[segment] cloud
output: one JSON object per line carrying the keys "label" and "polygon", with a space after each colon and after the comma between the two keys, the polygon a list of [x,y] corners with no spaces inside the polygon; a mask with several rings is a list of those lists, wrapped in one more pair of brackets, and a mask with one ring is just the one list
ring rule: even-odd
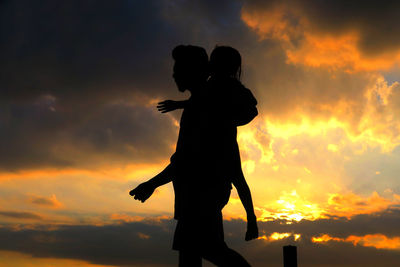
{"label": "cloud", "polygon": [[271,38],[279,40],[285,43],[289,63],[302,64],[315,67],[347,68],[349,70],[366,70],[387,69],[399,63],[400,55],[399,39],[395,33],[400,22],[395,11],[399,6],[395,1],[388,1],[384,3],[374,0],[362,2],[363,4],[349,3],[345,1],[326,1],[322,4],[318,1],[267,1],[251,1],[245,1],[242,16],[243,20],[263,38]]}
{"label": "cloud", "polygon": [[49,197],[39,196],[34,195],[30,195],[28,198],[28,202],[29,202],[36,205],[52,208],[58,208],[63,207],[63,204],[57,199],[55,194],[53,194]]}
{"label": "cloud", "polygon": [[[4,241],[0,246],[2,250],[8,250],[31,254],[36,257],[80,259],[93,263],[108,265],[116,265],[121,266],[147,264],[162,264],[166,266],[173,265],[177,258],[171,250],[171,244],[172,238],[171,234],[173,226],[173,222],[164,220],[162,223],[148,224],[139,222],[135,223],[104,226],[62,226],[57,229],[49,230],[24,230],[16,231],[4,228],[0,229],[0,234]],[[145,236],[149,238],[142,238]]]}
{"label": "cloud", "polygon": [[[41,6],[25,1],[16,2],[7,1],[2,4],[2,22],[12,23],[12,27],[2,29],[2,36],[10,41],[1,45],[5,57],[1,65],[7,70],[2,77],[2,98],[25,99],[44,94],[52,94],[63,102],[84,100],[83,104],[102,100],[106,97],[117,96],[134,88],[140,88],[143,92],[150,91],[155,92],[165,88],[166,80],[165,72],[170,72],[170,52],[178,40],[162,18],[160,11],[163,5],[162,1],[147,3],[131,3],[127,2],[111,3],[104,2],[92,3],[83,3],[79,1],[72,1],[56,5],[48,0]],[[43,14],[53,14],[43,18]],[[23,75],[26,79],[17,79]]]}
{"label": "cloud", "polygon": [[112,163],[116,161],[123,161],[127,163],[134,161],[143,162],[159,159],[165,159],[172,151],[176,136],[176,127],[173,123],[173,117],[158,114],[155,107],[151,106],[119,101],[118,102],[89,107],[87,110],[65,111],[60,107],[55,106],[56,112],[39,104],[9,104],[2,126],[3,130],[0,135],[3,151],[0,155],[1,162],[0,168],[4,170],[12,170],[45,167],[87,167],[92,164]]}
{"label": "cloud", "polygon": [[[253,31],[259,35],[260,46],[245,55],[246,63],[246,70],[251,72],[251,88],[255,88],[259,103],[260,113],[272,121],[298,124],[305,118],[314,121],[320,120],[325,121],[335,118],[355,135],[363,135],[365,131],[372,131],[374,137],[380,135],[382,141],[391,139],[390,143],[398,144],[398,123],[395,116],[397,108],[380,100],[381,94],[386,91],[390,99],[397,96],[398,87],[396,82],[387,82],[379,71],[396,69],[399,61],[400,47],[396,41],[392,49],[386,46],[388,42],[384,36],[391,35],[386,32],[395,22],[385,17],[395,18],[393,10],[397,4],[393,2],[382,4],[372,0],[362,5],[349,4],[344,1],[326,1],[322,6],[320,2],[288,1],[251,1],[244,1],[241,14],[243,22]],[[379,42],[382,47],[374,53],[369,52],[360,44],[369,42],[363,39],[369,29],[378,29],[381,35],[373,37],[374,42]],[[374,6],[372,19],[369,11]],[[385,130],[388,135],[381,135]],[[391,127],[385,127],[389,123]]]}
{"label": "cloud", "polygon": [[[349,220],[344,218],[336,219],[322,219],[314,221],[305,220],[291,224],[283,224],[279,221],[259,222],[260,235],[268,237],[249,242],[244,242],[245,230],[245,222],[241,220],[234,220],[224,221],[225,232],[228,245],[243,254],[253,266],[264,266],[266,261],[270,266],[282,266],[282,246],[289,243],[297,245],[299,264],[310,266],[316,265],[365,266],[376,266],[380,260],[389,265],[395,263],[400,253],[395,245],[400,235],[397,225],[400,214],[398,210],[389,210],[384,212],[371,215],[361,215]],[[0,243],[0,249],[33,255],[38,258],[53,258],[82,260],[95,264],[126,266],[131,266],[151,264],[165,266],[173,266],[177,261],[177,254],[171,250],[172,235],[175,223],[170,220],[160,219],[152,220],[145,220],[101,226],[87,225],[76,226],[76,225],[52,227],[50,231],[42,227],[27,229],[12,230],[4,227],[0,229],[0,236],[5,242]],[[337,239],[329,242],[315,242],[317,237],[323,236]],[[334,254],[342,257],[330,257]]]}
{"label": "cloud", "polygon": [[42,220],[42,218],[41,216],[36,214],[36,213],[29,212],[11,211],[0,211],[0,216],[13,219],[24,220]]}
{"label": "cloud", "polygon": [[[2,38],[9,40],[0,44],[2,56],[1,68],[5,70],[0,76],[0,118],[1,126],[0,143],[2,148],[0,170],[17,170],[50,167],[58,168],[83,166],[87,160],[93,162],[120,160],[127,162],[153,160],[154,152],[158,151],[158,157],[164,159],[170,154],[176,138],[176,129],[172,122],[173,117],[157,114],[155,106],[158,98],[178,95],[171,77],[172,67],[171,49],[179,43],[178,32],[170,29],[161,12],[165,2],[139,3],[82,3],[78,1],[56,4],[48,1],[39,6],[28,1],[4,1],[1,7],[2,24],[14,26],[1,29]],[[102,160],[95,156],[101,154]]]}
{"label": "cloud", "polygon": [[374,235],[356,236],[352,235],[345,238],[330,237],[329,235],[323,235],[319,237],[313,237],[311,242],[321,243],[325,243],[330,241],[341,242],[347,242],[351,243],[355,246],[359,245],[367,247],[373,247],[379,249],[400,250],[400,237],[389,238],[383,235],[379,234]]}
{"label": "cloud", "polygon": [[377,212],[388,209],[390,207],[395,206],[400,204],[398,200],[391,201],[380,196],[377,192],[373,192],[371,196],[365,199],[352,193],[342,195],[338,194],[332,194],[328,201],[328,214],[334,216],[341,216],[349,217],[360,214],[369,214]]}

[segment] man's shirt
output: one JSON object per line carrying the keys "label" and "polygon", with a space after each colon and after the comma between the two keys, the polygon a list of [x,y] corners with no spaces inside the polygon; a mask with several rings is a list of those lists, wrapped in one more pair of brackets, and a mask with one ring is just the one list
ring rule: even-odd
{"label": "man's shirt", "polygon": [[236,138],[238,121],[242,122],[255,117],[257,110],[255,106],[257,102],[249,90],[244,88],[240,83],[234,83],[230,81],[211,81],[204,90],[191,96],[184,109],[181,118],[179,135],[175,154],[170,158],[174,169],[173,183],[175,194],[175,218],[179,219],[183,216],[195,216],[222,209],[229,199],[233,176],[242,171],[239,150]]}

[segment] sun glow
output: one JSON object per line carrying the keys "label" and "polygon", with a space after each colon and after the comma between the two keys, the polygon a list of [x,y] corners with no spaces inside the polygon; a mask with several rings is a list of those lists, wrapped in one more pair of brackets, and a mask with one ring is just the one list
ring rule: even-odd
{"label": "sun glow", "polygon": [[379,249],[400,250],[400,237],[388,237],[382,234],[372,234],[361,236],[351,235],[345,238],[332,237],[326,234],[318,237],[311,237],[311,241],[315,243],[326,243],[331,241],[352,243],[355,246],[373,247]]}
{"label": "sun glow", "polygon": [[285,233],[273,232],[275,233],[273,233],[269,235],[262,235],[258,238],[268,241],[276,241],[284,239],[291,237],[296,241],[300,239],[301,238],[301,234]]}
{"label": "sun glow", "polygon": [[260,220],[262,221],[285,220],[289,223],[295,221],[300,221],[304,219],[315,220],[320,218],[324,218],[324,210],[320,208],[316,203],[312,203],[301,197],[297,193],[295,189],[289,193],[287,192],[283,192],[283,195],[277,200],[264,206],[263,208],[257,208],[261,213]]}

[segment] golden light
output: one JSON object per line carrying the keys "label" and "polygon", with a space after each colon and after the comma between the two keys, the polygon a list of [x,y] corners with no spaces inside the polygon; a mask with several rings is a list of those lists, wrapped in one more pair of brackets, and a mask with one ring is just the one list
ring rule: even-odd
{"label": "golden light", "polygon": [[373,247],[379,249],[400,250],[400,237],[388,237],[382,234],[371,234],[360,236],[351,235],[345,238],[332,237],[326,234],[319,237],[311,237],[311,241],[315,243],[325,243],[330,241],[351,243],[355,246]]}
{"label": "golden light", "polygon": [[[242,155],[243,168],[247,178],[254,182],[256,192],[261,184],[272,188],[265,188],[263,193],[256,196],[256,207],[260,220],[267,221],[280,219],[288,222],[326,218],[330,216],[343,216],[349,218],[359,214],[369,214],[382,211],[398,203],[392,193],[392,198],[385,198],[374,192],[368,197],[354,194],[346,185],[346,173],[340,173],[341,165],[350,160],[353,155],[361,155],[371,148],[380,148],[383,153],[390,153],[400,142],[400,137],[390,138],[390,133],[376,130],[382,127],[378,124],[363,118],[360,128],[355,130],[354,125],[336,118],[333,113],[332,117],[327,120],[312,118],[305,114],[298,114],[301,119],[296,122],[274,120],[267,117],[260,117],[252,127],[243,127],[238,130],[238,140]],[[380,85],[376,85],[386,100],[393,88],[389,86],[383,81],[378,79]],[[373,87],[366,92],[366,101],[372,101],[371,92],[378,89]],[[300,137],[307,140],[308,144],[315,144],[316,148],[302,146]],[[280,175],[285,175],[290,182],[279,183]],[[320,156],[314,160],[310,153],[316,153]],[[305,159],[303,155],[308,156],[308,164],[302,163]],[[324,157],[330,165],[324,166]],[[340,133],[339,140],[337,133],[339,129]],[[369,205],[359,205],[365,202]],[[268,189],[271,194],[265,193]],[[381,173],[376,171],[376,175]]]}
{"label": "golden light", "polygon": [[278,240],[289,237],[292,234],[288,233],[280,233],[274,232],[274,233],[270,235],[269,239],[276,240]]}
{"label": "golden light", "polygon": [[310,202],[300,197],[295,190],[289,193],[285,192],[280,198],[273,203],[266,204],[264,208],[256,208],[261,212],[260,221],[271,221],[279,219],[281,220],[285,220],[289,223],[295,221],[301,221],[302,219],[315,220],[320,218],[324,218],[324,210],[318,207],[318,205]]}
{"label": "golden light", "polygon": [[296,241],[301,238],[301,234],[287,233],[288,232],[284,233],[275,232],[269,235],[270,236],[264,235],[262,235],[258,238],[261,239],[272,242],[284,239],[291,237]]}

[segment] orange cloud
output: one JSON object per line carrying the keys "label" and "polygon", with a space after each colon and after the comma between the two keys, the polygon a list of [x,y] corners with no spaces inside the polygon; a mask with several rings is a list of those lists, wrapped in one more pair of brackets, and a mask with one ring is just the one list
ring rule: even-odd
{"label": "orange cloud", "polygon": [[142,178],[141,175],[148,175],[148,173],[154,173],[161,169],[161,168],[167,164],[166,162],[159,162],[152,164],[143,163],[131,164],[123,166],[110,166],[106,165],[102,166],[96,166],[96,170],[88,169],[80,169],[66,168],[62,169],[48,168],[29,170],[23,170],[15,172],[0,172],[0,181],[5,180],[22,179],[33,178],[31,179],[39,178],[43,178],[65,176],[94,176],[98,178],[107,178],[118,179],[122,180],[129,179]]}
{"label": "orange cloud", "polygon": [[382,234],[371,234],[360,236],[351,235],[345,238],[332,237],[326,234],[318,237],[312,237],[312,242],[317,243],[326,243],[331,241],[352,243],[355,246],[373,247],[377,249],[400,250],[400,237],[388,237]]}
{"label": "orange cloud", "polygon": [[9,180],[21,178],[23,179],[30,178],[52,177],[56,176],[65,175],[87,175],[92,172],[87,170],[73,169],[39,169],[37,170],[23,170],[16,172],[1,172],[0,175],[0,180]]}
{"label": "orange cloud", "polygon": [[393,50],[374,56],[367,56],[359,49],[360,37],[359,32],[355,28],[339,33],[333,33],[316,31],[314,27],[304,14],[297,9],[284,4],[278,4],[266,9],[257,9],[244,6],[241,16],[246,25],[257,33],[261,39],[272,39],[281,42],[287,56],[287,63],[298,64],[313,67],[322,67],[332,69],[340,69],[351,72],[358,71],[388,70],[400,62],[400,50]]}
{"label": "orange cloud", "polygon": [[125,214],[111,214],[110,217],[111,220],[119,221],[124,222],[135,222],[142,221],[146,218],[142,216],[132,216]]}
{"label": "orange cloud", "polygon": [[363,198],[360,196],[350,192],[346,194],[331,194],[328,201],[328,205],[326,211],[330,215],[350,218],[353,216],[363,214],[370,214],[383,211],[387,209],[392,206],[400,204],[396,197],[394,201],[381,197],[377,192],[373,192],[371,196],[367,198]]}
{"label": "orange cloud", "polygon": [[286,49],[287,57],[287,62],[295,64],[301,64],[312,67],[324,67],[336,69],[340,69],[351,72],[354,71],[364,71],[387,70],[400,62],[400,53],[397,51],[384,54],[374,57],[365,57],[357,47],[359,40],[357,33],[351,32],[353,33],[347,33],[340,36],[321,36],[310,33],[305,33],[304,38],[300,46],[295,48]]}
{"label": "orange cloud", "polygon": [[[267,9],[262,11],[254,10],[243,8],[241,16],[242,20],[252,29],[257,32],[261,39],[269,38],[276,39],[282,41],[290,42],[294,36],[300,36],[303,27],[299,25],[306,23],[303,21],[298,23],[299,27],[295,27],[287,18],[288,10],[284,5],[276,5],[269,10]],[[297,14],[293,13],[291,14],[297,18],[301,18]]]}

